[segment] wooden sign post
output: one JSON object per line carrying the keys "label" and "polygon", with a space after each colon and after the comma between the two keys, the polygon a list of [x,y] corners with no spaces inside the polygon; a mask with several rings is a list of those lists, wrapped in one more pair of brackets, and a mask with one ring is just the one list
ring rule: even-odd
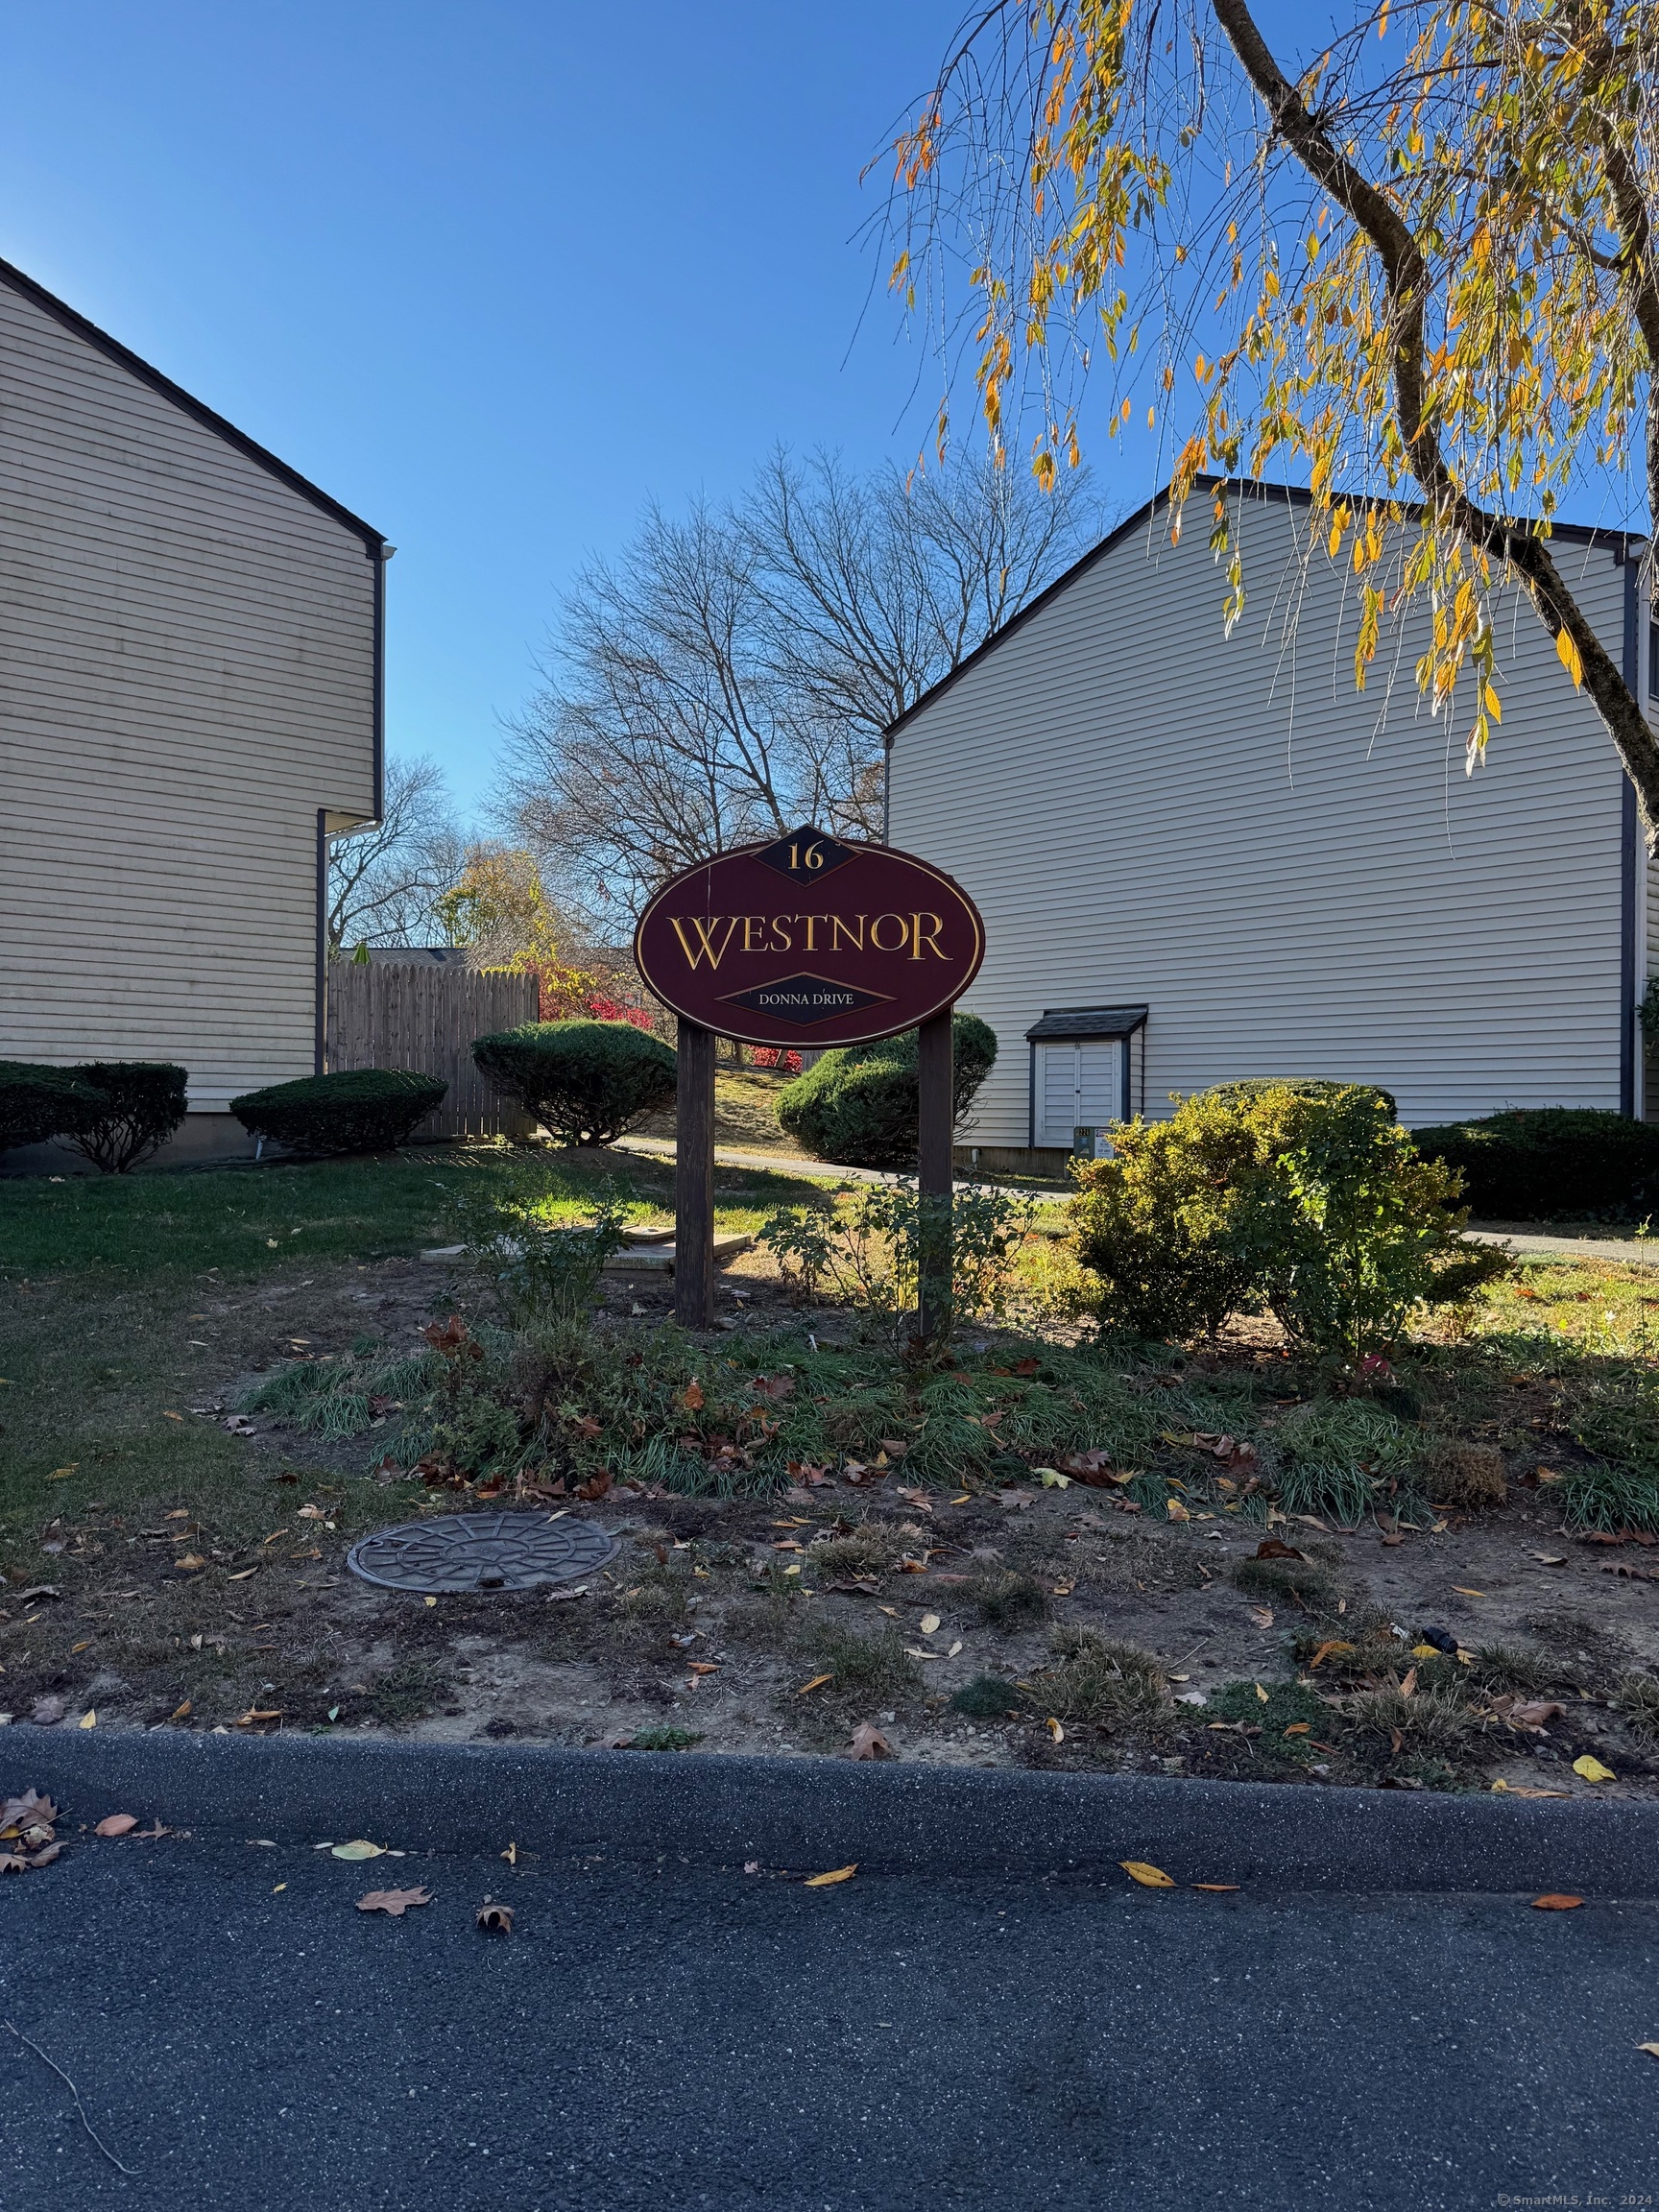
{"label": "wooden sign post", "polygon": [[674,1316],[681,1327],[706,1330],[712,1325],[714,1201],[713,1196],[715,1033],[683,1017],[678,1021],[677,1052],[674,1277]]}
{"label": "wooden sign post", "polygon": [[951,1011],[947,1009],[920,1025],[918,1037],[919,1137],[918,1153],[919,1232],[919,1337],[929,1344],[949,1322],[952,1270],[951,1209],[953,1198],[953,1046]]}
{"label": "wooden sign post", "polygon": [[983,925],[972,901],[950,878],[913,855],[889,847],[842,841],[807,826],[786,836],[735,849],[676,876],[651,900],[636,929],[635,959],[643,981],[680,1018],[676,1165],[675,1313],[682,1326],[707,1328],[712,1319],[714,1044],[718,1035],[765,1046],[839,1046],[919,1030],[919,1182],[923,1213],[919,1330],[927,1338],[947,1321],[950,1302],[952,1105],[951,1007],[976,975],[984,951]]}

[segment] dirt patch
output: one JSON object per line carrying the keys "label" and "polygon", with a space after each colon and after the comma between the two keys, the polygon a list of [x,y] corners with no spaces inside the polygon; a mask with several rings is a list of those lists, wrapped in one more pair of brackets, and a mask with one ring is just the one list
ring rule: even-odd
{"label": "dirt patch", "polygon": [[[1553,1369],[1530,1354],[1469,1382],[1449,1363],[1398,1383],[1394,1398],[1306,1405],[1273,1331],[1252,1322],[1197,1357],[1172,1353],[1123,1379],[1121,1420],[1140,1421],[1149,1449],[1113,1487],[1045,1485],[1033,1463],[960,1488],[919,1490],[896,1463],[798,1483],[771,1499],[664,1494],[649,1483],[546,1505],[615,1532],[621,1552],[577,1595],[541,1592],[424,1601],[357,1582],[344,1568],[349,1543],[373,1527],[513,1497],[431,1486],[383,1463],[395,1407],[350,1437],[310,1434],[234,1411],[244,1385],[274,1364],[325,1366],[362,1344],[417,1350],[428,1321],[472,1309],[469,1283],[404,1257],[227,1286],[204,1275],[174,1312],[135,1290],[56,1326],[97,1330],[94,1350],[161,1398],[141,1462],[114,1401],[86,1412],[52,1512],[9,1525],[0,1609],[0,1709],[123,1724],[653,1746],[783,1753],[846,1749],[866,1721],[904,1759],[1427,1787],[1650,1795],[1659,1790],[1654,1736],[1627,1681],[1659,1673],[1659,1547],[1589,1543],[1571,1535],[1541,1474],[1575,1464]],[[1444,1437],[1422,1527],[1373,1514],[1357,1529],[1262,1505],[1226,1436],[1201,1435],[1188,1398],[1200,1385],[1249,1416],[1262,1467],[1310,1463],[1342,1423],[1427,1421]],[[753,1254],[723,1276],[709,1358],[803,1319]],[[607,1282],[600,1330],[645,1340],[669,1315],[669,1286],[643,1278]],[[935,1418],[982,1422],[989,1392],[1015,1390],[1017,1362],[989,1334],[972,1358],[975,1397]],[[814,1312],[816,1341],[852,1337],[850,1316]],[[1588,1753],[1617,1776],[1598,1785],[1573,1769]],[[1518,1716],[1529,1703],[1563,1707],[1541,1721]]]}

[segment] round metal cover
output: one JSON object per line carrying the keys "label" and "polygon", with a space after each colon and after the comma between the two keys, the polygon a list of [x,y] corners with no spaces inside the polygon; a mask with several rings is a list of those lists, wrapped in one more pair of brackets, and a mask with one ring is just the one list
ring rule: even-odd
{"label": "round metal cover", "polygon": [[361,1579],[384,1587],[424,1595],[521,1590],[565,1581],[598,1570],[613,1557],[620,1547],[608,1531],[591,1524],[563,1519],[539,1511],[513,1510],[456,1514],[382,1529],[361,1540],[349,1551],[348,1566]]}

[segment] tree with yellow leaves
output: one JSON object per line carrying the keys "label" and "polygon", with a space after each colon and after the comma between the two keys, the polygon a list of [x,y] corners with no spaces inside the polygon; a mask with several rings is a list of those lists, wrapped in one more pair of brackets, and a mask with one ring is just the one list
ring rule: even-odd
{"label": "tree with yellow leaves", "polygon": [[[968,337],[985,421],[1000,455],[1022,397],[1043,404],[1031,465],[1044,484],[1078,458],[1079,376],[1106,369],[1117,435],[1140,413],[1168,440],[1171,531],[1195,492],[1210,497],[1213,545],[1227,565],[1226,621],[1242,613],[1246,577],[1226,494],[1227,479],[1277,467],[1310,489],[1324,553],[1348,567],[1358,605],[1354,674],[1362,688],[1384,625],[1426,600],[1432,616],[1416,682],[1436,713],[1458,713],[1473,770],[1501,719],[1494,615],[1498,594],[1518,586],[1552,637],[1566,676],[1592,700],[1630,777],[1653,851],[1659,827],[1659,749],[1635,689],[1592,626],[1551,549],[1551,519],[1570,492],[1642,513],[1644,538],[1659,527],[1659,436],[1650,389],[1659,350],[1659,10],[1642,0],[1373,0],[1308,60],[1280,60],[1247,0],[987,0],[972,12],[896,152],[894,285],[940,327]],[[949,296],[959,253],[967,279],[960,320]]]}
{"label": "tree with yellow leaves", "polygon": [[546,894],[535,857],[527,852],[498,845],[474,845],[455,884],[436,901],[435,910],[451,943],[467,948],[473,963],[485,970],[536,974],[540,980],[542,999],[568,1011],[584,1004],[595,987],[595,979],[565,962],[559,945],[565,929]]}

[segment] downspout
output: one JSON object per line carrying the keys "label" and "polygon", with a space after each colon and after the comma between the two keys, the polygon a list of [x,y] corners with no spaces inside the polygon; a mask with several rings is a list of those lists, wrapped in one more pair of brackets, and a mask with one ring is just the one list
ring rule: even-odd
{"label": "downspout", "polygon": [[[1621,803],[1620,1113],[1632,1119],[1636,1112],[1636,1058],[1638,963],[1638,881],[1639,825],[1635,791],[1629,776],[1621,768]],[[1627,541],[1623,555],[1624,587],[1623,674],[1634,697],[1642,699],[1642,680],[1640,625],[1642,560],[1634,555]]]}
{"label": "downspout", "polygon": [[316,873],[314,1073],[321,1076],[325,1070],[327,991],[327,893],[329,854],[326,809],[319,807],[316,816]]}

